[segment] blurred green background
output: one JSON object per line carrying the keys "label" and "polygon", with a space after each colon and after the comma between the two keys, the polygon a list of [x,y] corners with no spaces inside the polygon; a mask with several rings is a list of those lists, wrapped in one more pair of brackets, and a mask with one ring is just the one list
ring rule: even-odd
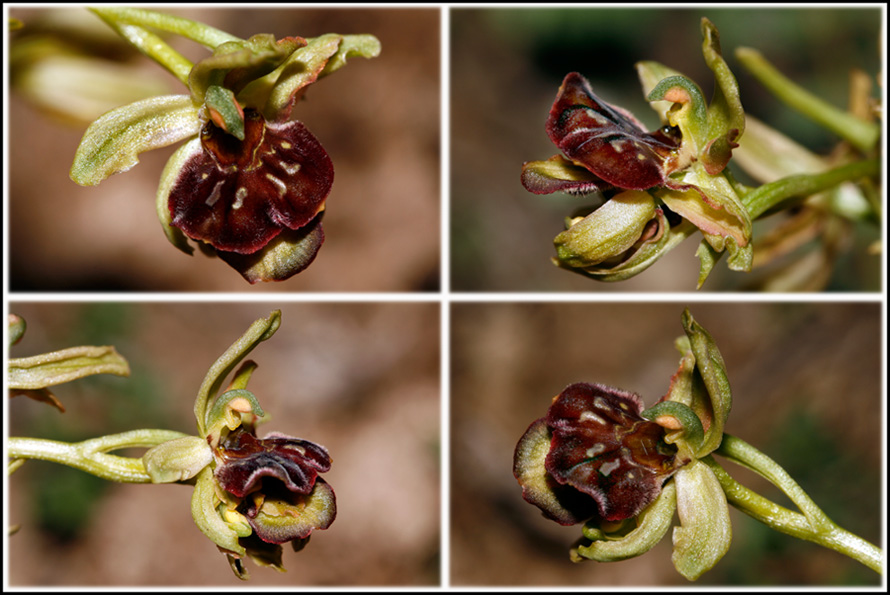
{"label": "blurred green background", "polygon": [[[567,551],[581,535],[581,526],[564,527],[544,518],[538,509],[524,501],[511,469],[515,444],[533,421],[545,415],[553,397],[573,382],[599,382],[639,394],[648,408],[664,395],[681,359],[672,342],[683,333],[680,319],[685,303],[458,303],[452,307],[451,378],[451,499],[450,556],[453,586],[543,587],[762,586],[880,585],[881,577],[860,563],[825,548],[780,534],[731,507],[733,539],[727,555],[695,583],[689,583],[672,567],[670,534],[645,555],[621,562],[572,564]],[[881,316],[880,304],[854,303],[728,303],[688,305],[695,319],[710,332],[724,357],[734,399],[725,431],[748,442],[782,465],[833,521],[880,547],[884,527],[882,498],[884,401],[882,397]],[[778,489],[753,473],[715,456],[738,482],[787,507],[793,506]]]}
{"label": "blurred green background", "polygon": [[[8,479],[9,523],[22,526],[8,541],[9,585],[16,587],[51,587],[202,586],[243,587],[439,585],[440,405],[438,304],[284,304],[280,330],[248,356],[259,364],[249,386],[270,418],[257,429],[260,436],[276,431],[318,442],[328,449],[334,462],[325,478],[335,489],[339,514],[330,529],[314,533],[308,546],[298,554],[284,547],[284,574],[246,562],[252,579],[241,584],[216,546],[197,529],[190,515],[191,487],[176,485],[113,484],[50,462],[29,461]],[[237,303],[98,304],[13,302],[9,310],[24,317],[29,327],[22,341],[11,349],[11,357],[24,357],[81,344],[114,345],[131,365],[131,377],[91,376],[52,389],[67,409],[65,413],[21,396],[8,402],[10,435],[74,441],[141,428],[162,428],[195,434],[194,398],[208,368],[257,318],[266,317],[275,306]]]}
{"label": "blurred green background", "polygon": [[[544,123],[561,81],[567,72],[578,71],[590,80],[595,92],[607,102],[627,108],[652,130],[661,125],[643,97],[634,64],[640,60],[655,60],[680,71],[698,83],[709,99],[713,89],[713,75],[702,59],[700,19],[706,15],[719,30],[723,54],[738,81],[745,110],[818,153],[827,154],[839,139],[780,103],[742,69],[732,52],[741,45],[756,48],[787,76],[836,106],[846,108],[850,68],[860,68],[874,78],[881,74],[880,8],[843,8],[603,8],[455,9],[451,11],[451,207],[452,289],[463,291],[694,291],[699,264],[694,255],[700,235],[687,240],[639,276],[625,282],[603,283],[556,268],[549,260],[555,253],[551,239],[563,229],[563,217],[591,201],[560,194],[537,196],[526,191],[519,182],[522,162],[545,159],[559,152],[545,134]],[[828,290],[877,291],[880,287],[880,256],[866,254],[867,245],[880,237],[880,230],[863,228],[839,262]],[[721,261],[702,290],[745,289],[758,279],[758,274],[732,273]]]}

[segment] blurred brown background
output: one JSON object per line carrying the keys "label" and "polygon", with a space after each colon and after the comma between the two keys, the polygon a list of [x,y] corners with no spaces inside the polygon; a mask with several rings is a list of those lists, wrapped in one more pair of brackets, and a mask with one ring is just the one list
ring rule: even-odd
{"label": "blurred brown background", "polygon": [[[336,491],[338,515],[330,529],[315,532],[306,548],[297,554],[284,545],[284,574],[246,562],[252,580],[241,584],[216,546],[197,529],[190,515],[191,486],[115,484],[57,464],[31,460],[7,480],[10,497],[10,524],[22,527],[9,541],[10,586],[200,586],[205,587],[439,585],[440,536],[440,407],[438,303],[326,304],[307,303],[283,305],[281,329],[248,356],[259,364],[249,386],[271,418],[258,428],[260,437],[273,430],[324,444],[334,461],[325,478]],[[23,357],[80,344],[114,344],[131,365],[131,377],[92,376],[53,389],[68,411],[64,413],[21,396],[9,402],[10,435],[74,441],[140,428],[164,428],[195,434],[194,398],[208,368],[257,318],[266,317],[275,307],[263,304],[52,304],[12,303],[10,310],[24,317],[29,327],[22,341],[11,349],[12,357]]]}
{"label": "blurred brown background", "polygon": [[[552,398],[573,382],[599,382],[638,393],[648,408],[665,394],[680,357],[672,342],[683,333],[680,319],[685,303],[488,304],[461,303],[453,305],[451,359],[450,556],[453,586],[692,586],[672,567],[670,534],[643,556],[617,563],[570,563],[567,551],[581,535],[580,525],[564,527],[544,518],[536,507],[525,502],[511,470],[514,447],[530,423],[546,414]],[[881,317],[879,304],[714,304],[692,303],[690,313],[712,334],[724,357],[733,393],[733,405],[726,430],[761,450],[782,465],[836,524],[876,544],[882,544],[882,422],[885,413],[881,395]],[[775,532],[731,507],[733,539],[727,555],[693,585],[879,585],[879,575],[839,553]],[[781,492],[754,474],[716,457],[736,480],[784,506],[793,507]]]}
{"label": "blurred brown background", "polygon": [[[78,187],[67,175],[86,124],[72,126],[46,117],[14,92],[9,104],[10,286],[13,291],[413,291],[433,291],[439,287],[440,191],[440,22],[438,9],[387,9],[213,8],[169,9],[165,11],[206,23],[244,38],[257,33],[311,37],[327,33],[372,33],[382,42],[381,55],[373,59],[354,58],[341,70],[310,88],[291,116],[304,122],[329,153],[335,166],[335,180],[324,218],[326,241],[311,267],[286,282],[250,285],[225,263],[196,253],[191,258],[169,245],[156,218],[154,203],[161,170],[177,145],[141,154],[139,165],[94,187]],[[184,93],[184,86],[149,59],[137,55],[132,61],[135,76],[158,76],[169,83],[168,93]],[[48,11],[17,8],[9,13],[25,22],[25,28],[12,34],[12,44],[39,28]],[[170,43],[194,62],[210,54],[200,45],[175,36]]]}
{"label": "blurred brown background", "polygon": [[[861,68],[872,77],[874,97],[881,97],[874,78],[881,74],[880,10],[856,8],[619,8],[525,8],[455,9],[451,11],[450,113],[451,287],[459,291],[694,291],[700,266],[694,252],[701,238],[697,233],[634,279],[606,284],[555,267],[550,260],[554,254],[553,237],[564,229],[564,217],[596,201],[561,194],[538,196],[527,192],[519,182],[523,162],[546,159],[559,152],[546,136],[544,124],[563,77],[574,70],[586,75],[598,96],[635,114],[651,131],[660,126],[657,116],[644,100],[634,63],[652,59],[682,72],[700,85],[707,99],[711,97],[714,79],[701,54],[700,18],[707,16],[718,28],[724,57],[738,80],[744,110],[818,153],[827,155],[838,139],[778,101],[743,69],[732,53],[741,45],[758,49],[785,75],[837,107],[847,107],[850,68]],[[828,290],[880,291],[881,256],[867,253],[870,243],[880,238],[879,226],[859,225],[846,254],[838,262]],[[763,278],[763,272],[746,274],[729,271],[723,258],[701,291],[747,289]],[[771,222],[767,220],[755,226],[755,234]]]}

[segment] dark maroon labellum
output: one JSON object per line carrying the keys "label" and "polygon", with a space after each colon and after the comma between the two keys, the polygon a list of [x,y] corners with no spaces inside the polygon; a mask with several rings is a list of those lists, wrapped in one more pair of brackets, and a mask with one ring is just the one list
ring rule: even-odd
{"label": "dark maroon labellum", "polygon": [[545,419],[552,436],[550,449],[545,462],[546,471],[560,484],[567,484],[593,497],[599,506],[601,518],[614,521],[634,517],[658,497],[663,484],[682,463],[675,458],[676,448],[664,442],[664,428],[641,417],[642,403],[637,395],[599,384],[578,383],[569,386],[554,400]]}
{"label": "dark maroon labellum", "polygon": [[675,129],[663,129],[652,133],[646,132],[640,122],[628,111],[604,102],[594,94],[588,81],[580,73],[572,72],[565,77],[551,110],[546,126],[549,137],[569,159],[583,166],[610,185],[623,189],[644,190],[664,183],[667,175],[664,162],[679,146],[679,136]]}
{"label": "dark maroon labellum", "polygon": [[269,123],[254,109],[245,109],[245,140],[240,141],[208,121],[201,133],[202,150],[187,161],[170,193],[168,202],[173,224],[192,239],[204,241],[221,251],[251,254],[261,249],[285,229],[300,229],[314,219],[323,208],[333,182],[333,165],[323,147],[301,122]]}
{"label": "dark maroon labellum", "polygon": [[215,476],[224,489],[240,498],[260,487],[261,480],[265,477],[278,479],[290,492],[309,494],[314,487],[318,473],[328,471],[332,462],[324,447],[309,441],[273,433],[261,440],[245,430],[237,430],[228,436],[220,445],[222,460],[215,470]]}

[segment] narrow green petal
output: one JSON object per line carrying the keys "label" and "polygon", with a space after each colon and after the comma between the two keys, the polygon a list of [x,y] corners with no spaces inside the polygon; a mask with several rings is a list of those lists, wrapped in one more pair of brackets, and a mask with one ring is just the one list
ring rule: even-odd
{"label": "narrow green petal", "polygon": [[686,578],[691,581],[697,580],[702,574],[713,567],[728,551],[732,537],[732,533],[727,502],[722,488],[713,471],[705,464],[700,461],[695,461],[677,471],[674,477],[677,487],[677,509],[681,525],[675,528],[673,534],[674,549],[672,559],[676,569]]}
{"label": "narrow green petal", "polygon": [[[286,61],[275,71],[269,75],[270,80],[274,80],[274,84],[271,88],[269,98],[262,111],[267,120],[279,120],[282,114],[288,114],[300,92],[307,86],[315,82],[331,57],[335,55],[342,40],[342,36],[335,34],[327,34],[320,37],[309,40],[307,45],[294,51]],[[245,89],[246,94],[252,85],[248,85]],[[255,83],[259,83],[264,79],[259,79]]]}
{"label": "narrow green petal", "polygon": [[138,163],[138,153],[167,146],[197,134],[203,125],[198,116],[198,109],[187,94],[156,97],[133,103],[110,111],[94,122],[87,130],[77,150],[70,174],[72,180],[83,186],[96,185],[110,175],[128,170]]}
{"label": "narrow green petal", "polygon": [[277,310],[271,313],[268,318],[262,318],[255,321],[242,336],[229,347],[224,354],[217,359],[208,371],[196,397],[194,410],[200,434],[206,438],[205,423],[207,408],[211,404],[211,399],[216,396],[225,378],[242,360],[251,351],[261,342],[271,337],[277,330],[280,325],[281,311]]}
{"label": "narrow green petal", "polygon": [[381,53],[381,45],[379,40],[375,36],[368,34],[359,34],[357,35],[343,35],[342,40],[337,51],[328,61],[324,69],[318,77],[322,78],[345,66],[348,58],[355,57],[363,57],[369,59],[376,57]]}

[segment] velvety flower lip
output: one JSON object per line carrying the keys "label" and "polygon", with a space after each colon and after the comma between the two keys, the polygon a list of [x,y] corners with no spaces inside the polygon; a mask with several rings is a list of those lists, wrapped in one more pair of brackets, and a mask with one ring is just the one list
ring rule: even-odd
{"label": "velvety flower lip", "polygon": [[219,450],[221,460],[214,472],[216,478],[226,491],[242,498],[263,486],[262,478],[276,478],[291,492],[299,494],[310,494],[315,486],[318,473],[329,471],[332,461],[325,448],[313,442],[275,433],[270,434],[261,440],[249,432],[240,428],[224,439]]}
{"label": "velvety flower lip", "polygon": [[642,417],[642,403],[637,395],[599,384],[576,383],[568,387],[554,400],[545,419],[552,436],[551,445],[545,464],[548,473],[560,484],[567,484],[593,497],[599,506],[600,515],[604,520],[617,521],[635,516],[657,498],[664,482],[685,462],[676,456],[676,447],[664,442],[665,431],[663,427]]}
{"label": "velvety flower lip", "polygon": [[265,487],[263,493],[245,499],[238,509],[245,517],[257,536],[266,543],[279,544],[294,542],[300,548],[314,530],[326,530],[336,518],[336,501],[334,491],[322,478],[318,478],[309,494],[296,493],[286,490],[279,484],[273,487]]}
{"label": "velvety flower lip", "polygon": [[249,255],[260,250],[285,229],[297,230],[309,224],[322,210],[333,183],[333,164],[321,144],[301,122],[267,122],[257,110],[244,109],[245,138],[242,142],[211,122],[204,124],[199,140],[192,141],[193,148],[169,194],[168,201],[172,225],[179,228],[190,238],[206,242],[218,250]]}
{"label": "velvety flower lip", "polygon": [[649,133],[630,111],[609,104],[596,97],[589,82],[576,71],[565,76],[546,123],[546,130],[551,140],[571,160],[587,169],[604,181],[603,188],[612,186],[625,189],[642,190],[663,184],[671,170],[670,162],[680,145],[680,138],[677,129],[668,127]]}

